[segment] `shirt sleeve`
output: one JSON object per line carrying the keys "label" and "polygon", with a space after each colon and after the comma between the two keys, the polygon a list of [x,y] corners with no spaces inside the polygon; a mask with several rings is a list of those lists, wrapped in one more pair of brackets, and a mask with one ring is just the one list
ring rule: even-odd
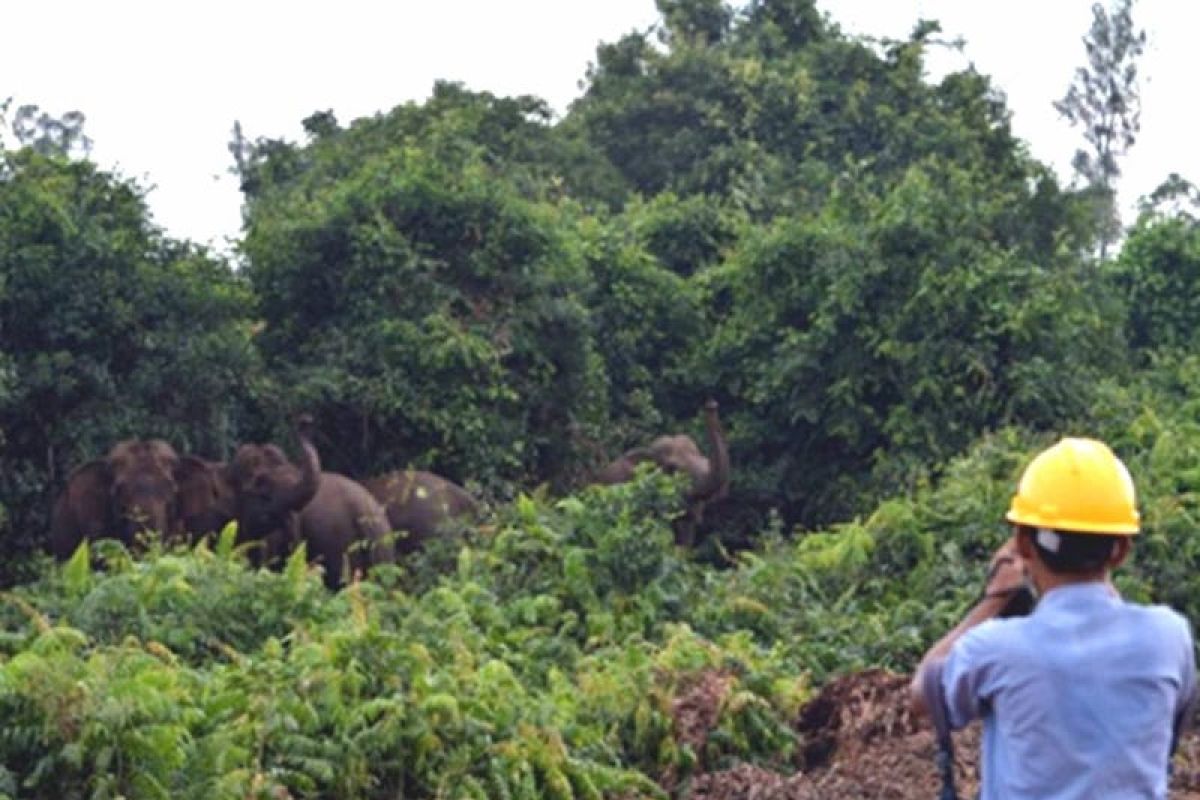
{"label": "shirt sleeve", "polygon": [[1183,628],[1182,665],[1180,692],[1177,702],[1175,716],[1176,736],[1182,730],[1193,727],[1193,719],[1197,702],[1197,682],[1195,656],[1195,647],[1190,623],[1186,618],[1179,616]]}
{"label": "shirt sleeve", "polygon": [[990,693],[988,686],[997,649],[993,640],[998,629],[993,621],[987,621],[969,630],[955,642],[941,666],[941,685],[948,721],[953,729],[963,728],[973,720],[982,717],[987,709]]}

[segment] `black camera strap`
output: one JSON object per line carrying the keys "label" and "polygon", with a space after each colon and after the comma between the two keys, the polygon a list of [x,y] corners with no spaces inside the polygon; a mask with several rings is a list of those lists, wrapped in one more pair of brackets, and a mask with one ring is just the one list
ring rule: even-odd
{"label": "black camera strap", "polygon": [[921,682],[922,690],[935,733],[937,752],[935,761],[942,783],[937,800],[960,800],[956,789],[954,771],[954,755],[952,735],[941,684],[941,664],[936,664],[921,671]]}

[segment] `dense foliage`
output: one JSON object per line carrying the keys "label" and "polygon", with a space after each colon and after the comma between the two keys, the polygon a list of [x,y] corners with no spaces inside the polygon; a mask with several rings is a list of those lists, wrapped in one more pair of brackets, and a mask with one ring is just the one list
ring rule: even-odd
{"label": "dense foliage", "polygon": [[[136,561],[117,546],[97,547],[106,570],[93,571],[86,551],[0,599],[0,797],[520,797],[597,798],[685,796],[692,776],[743,761],[786,770],[805,746],[795,724],[814,687],[832,675],[877,664],[905,670],[980,590],[983,558],[1007,535],[998,521],[1022,465],[1046,440],[1010,429],[987,438],[948,466],[941,480],[883,504],[869,517],[789,542],[773,532],[723,570],[700,566],[670,542],[675,484],[649,469],[635,482],[549,501],[525,495],[498,509],[493,522],[331,596],[297,552],[282,572],[249,571],[231,533],[187,552],[154,550]],[[1108,385],[1111,417],[1103,433],[1116,443],[1140,481],[1146,529],[1117,585],[1130,597],[1171,601],[1191,616],[1200,613],[1196,467],[1200,436],[1196,407],[1178,404],[1179,384],[1199,375],[1200,364],[1188,358],[1162,368],[1174,377],[1131,391]],[[697,732],[688,713],[699,713],[709,722]]]}

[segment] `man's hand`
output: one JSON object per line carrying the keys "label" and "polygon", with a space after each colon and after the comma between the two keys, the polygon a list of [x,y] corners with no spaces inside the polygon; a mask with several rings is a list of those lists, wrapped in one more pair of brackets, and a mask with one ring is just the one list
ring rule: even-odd
{"label": "man's hand", "polygon": [[1024,560],[1018,553],[1015,535],[1007,541],[994,553],[989,564],[985,593],[985,597],[1008,596],[1027,586],[1027,570]]}

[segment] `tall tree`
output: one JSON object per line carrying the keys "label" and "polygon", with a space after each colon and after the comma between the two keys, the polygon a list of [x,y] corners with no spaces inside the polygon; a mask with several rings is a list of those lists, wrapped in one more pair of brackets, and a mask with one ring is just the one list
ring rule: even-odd
{"label": "tall tree", "polygon": [[1131,148],[1140,129],[1141,107],[1138,80],[1137,60],[1144,50],[1147,34],[1135,27],[1132,16],[1133,0],[1118,0],[1110,11],[1098,3],[1092,6],[1093,20],[1088,34],[1083,38],[1089,64],[1078,69],[1066,95],[1054,104],[1055,109],[1073,125],[1082,127],[1087,149],[1078,150],[1073,160],[1074,168],[1096,197],[1100,228],[1101,258],[1106,256],[1108,246],[1119,236],[1119,217],[1116,206],[1116,180],[1121,176],[1117,159]]}

